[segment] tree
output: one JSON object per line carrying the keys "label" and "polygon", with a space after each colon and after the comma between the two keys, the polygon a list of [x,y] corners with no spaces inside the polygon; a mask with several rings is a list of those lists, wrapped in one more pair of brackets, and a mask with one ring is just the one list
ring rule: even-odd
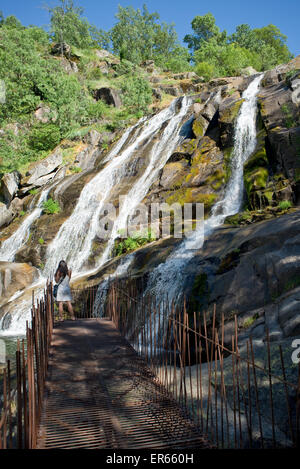
{"label": "tree", "polygon": [[205,15],[201,16],[197,16],[193,19],[192,24],[192,28],[195,34],[185,35],[184,42],[188,44],[188,48],[194,51],[200,49],[204,42],[208,42],[209,40],[214,39],[218,42],[225,42],[227,34],[226,31],[221,33],[220,29],[215,23],[215,19],[211,12]]}
{"label": "tree", "polygon": [[53,41],[59,44],[61,49],[61,55],[64,56],[64,43],[78,47],[86,48],[92,45],[93,41],[90,32],[91,26],[86,19],[81,17],[83,13],[83,8],[75,6],[73,0],[59,0],[61,5],[54,7],[47,7],[48,10],[51,16],[51,32]]}
{"label": "tree", "polygon": [[262,41],[265,45],[273,48],[275,52],[276,56],[277,63],[273,65],[281,63],[287,62],[293,58],[293,56],[290,52],[286,43],[288,37],[281,33],[279,29],[275,25],[269,24],[270,25],[258,29],[254,29],[253,31],[256,37]]}
{"label": "tree", "polygon": [[[114,53],[119,54],[121,60],[128,60],[136,64],[139,64],[147,60],[153,60],[159,65],[162,63],[171,63],[175,57],[177,69],[179,62],[185,61],[186,67],[188,67],[188,55],[183,53],[184,48],[180,46],[174,24],[159,23],[159,14],[155,12],[150,14],[145,4],[142,10],[131,7],[118,7],[118,13],[116,14],[117,22],[109,32],[111,47]],[[102,32],[102,39],[107,43],[107,37]]]}

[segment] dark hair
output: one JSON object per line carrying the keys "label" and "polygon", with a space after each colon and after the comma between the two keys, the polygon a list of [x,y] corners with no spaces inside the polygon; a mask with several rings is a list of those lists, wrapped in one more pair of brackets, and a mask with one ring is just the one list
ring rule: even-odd
{"label": "dark hair", "polygon": [[60,261],[57,271],[61,271],[59,272],[64,276],[62,277],[66,277],[68,275],[69,271],[67,264],[63,259],[62,261]]}

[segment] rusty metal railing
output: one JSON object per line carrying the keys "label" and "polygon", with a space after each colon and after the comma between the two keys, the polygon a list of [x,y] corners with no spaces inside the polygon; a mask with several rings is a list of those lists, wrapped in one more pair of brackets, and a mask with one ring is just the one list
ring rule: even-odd
{"label": "rusty metal railing", "polygon": [[[176,308],[167,301],[159,306],[156,299],[149,296],[143,296],[143,286],[133,279],[111,281],[105,285],[106,293],[102,297],[101,314],[113,320],[116,326],[144,359],[156,374],[159,380],[194,419],[199,425],[204,434],[220,448],[270,448],[299,446],[300,394],[300,364],[298,370],[298,376],[295,381],[295,371],[291,379],[290,367],[287,367],[282,345],[272,344],[267,330],[263,348],[260,351],[260,357],[251,337],[242,348],[239,343],[238,318],[234,317],[235,325],[230,345],[225,343],[225,319],[223,314],[217,315],[215,310],[209,315],[205,313],[187,313],[186,307]],[[85,311],[85,317],[98,317],[100,304],[97,305],[97,286],[81,292],[82,305],[80,310]],[[274,372],[274,354],[279,364]],[[281,413],[278,405],[280,399]],[[283,416],[283,402],[285,407]]]}
{"label": "rusty metal railing", "polygon": [[26,340],[18,341],[14,369],[12,371],[11,360],[7,361],[6,367],[3,371],[3,405],[0,411],[0,449],[13,448],[35,449],[37,433],[41,412],[44,387],[48,362],[48,358],[53,326],[53,316],[54,306],[52,298],[52,284],[47,284],[43,298],[34,305],[34,296],[31,318],[31,324],[26,326]]}

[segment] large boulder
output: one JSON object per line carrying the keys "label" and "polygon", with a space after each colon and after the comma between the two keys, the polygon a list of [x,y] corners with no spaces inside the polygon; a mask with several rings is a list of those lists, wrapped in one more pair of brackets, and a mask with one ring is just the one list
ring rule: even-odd
{"label": "large boulder", "polygon": [[37,269],[27,264],[21,264],[5,262],[0,262],[0,307],[4,304],[10,299],[12,295],[18,291],[23,290],[30,285],[39,278],[39,273]]}
{"label": "large boulder", "polygon": [[5,203],[10,204],[16,193],[17,193],[20,181],[20,174],[16,171],[11,172],[13,173],[7,173],[2,177],[1,182],[0,194],[5,202]]}
{"label": "large boulder", "polygon": [[94,95],[94,96],[97,101],[100,100],[104,101],[106,104],[111,105],[119,109],[122,105],[122,103],[119,91],[115,89],[106,87],[105,87],[95,90]]}
{"label": "large boulder", "polygon": [[[22,180],[22,185],[30,186],[31,185],[38,185],[36,186],[42,185],[47,181],[47,177],[41,181],[41,178],[49,175],[55,171],[63,162],[62,152],[59,149],[45,159],[38,162],[33,165],[26,174],[26,179]],[[50,175],[48,179],[51,179]]]}

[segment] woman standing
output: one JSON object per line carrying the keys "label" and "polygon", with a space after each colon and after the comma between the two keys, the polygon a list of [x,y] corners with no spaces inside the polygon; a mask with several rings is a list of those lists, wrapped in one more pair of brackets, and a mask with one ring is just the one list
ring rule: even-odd
{"label": "woman standing", "polygon": [[71,290],[69,285],[72,273],[71,269],[69,270],[67,265],[65,261],[60,261],[59,265],[55,274],[55,280],[58,285],[56,301],[58,302],[59,306],[59,320],[63,321],[63,308],[65,303],[67,304],[68,310],[71,315],[72,320],[76,320],[75,319],[73,308],[71,303],[72,301],[72,297]]}

